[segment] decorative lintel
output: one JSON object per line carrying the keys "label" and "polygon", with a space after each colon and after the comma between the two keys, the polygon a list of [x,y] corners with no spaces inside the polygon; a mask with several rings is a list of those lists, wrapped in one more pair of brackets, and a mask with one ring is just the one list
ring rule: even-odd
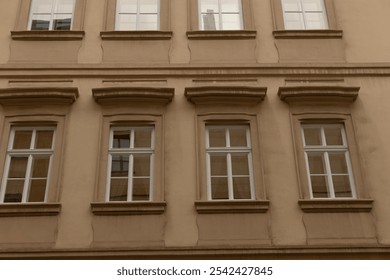
{"label": "decorative lintel", "polygon": [[334,86],[294,86],[290,87],[280,87],[278,93],[279,98],[287,103],[298,102],[339,102],[350,103],[354,102],[357,98],[360,87]]}
{"label": "decorative lintel", "polygon": [[269,200],[262,200],[256,201],[258,200],[232,201],[220,201],[195,201],[195,205],[196,211],[200,214],[207,214],[230,213],[264,213],[268,211],[269,207]]}
{"label": "decorative lintel", "polygon": [[92,214],[99,215],[155,215],[164,214],[166,206],[166,202],[95,202],[91,203]]}
{"label": "decorative lintel", "polygon": [[226,86],[209,86],[207,87],[191,87],[185,89],[185,95],[187,100],[195,104],[220,103],[240,103],[257,104],[262,101],[263,101],[266,95],[267,87],[248,87]]}
{"label": "decorative lintel", "polygon": [[29,30],[27,31],[11,31],[11,36],[13,40],[37,41],[73,41],[82,40],[84,36],[85,32],[84,31],[66,30]]}
{"label": "decorative lintel", "polygon": [[0,89],[0,104],[4,106],[9,105],[26,105],[39,103],[40,104],[54,104],[69,105],[75,102],[79,95],[77,88],[70,87],[62,88],[60,87],[52,88],[46,87],[48,88],[6,88]]}
{"label": "decorative lintel", "polygon": [[171,31],[103,31],[99,33],[102,40],[169,40],[173,37],[173,32]]}
{"label": "decorative lintel", "polygon": [[200,31],[187,31],[187,35],[188,39],[199,40],[230,40],[235,39],[233,40],[248,39],[255,39],[256,37],[256,31],[254,30],[202,30]]}
{"label": "decorative lintel", "polygon": [[327,213],[332,212],[330,213],[351,212],[370,212],[373,206],[373,199],[312,199],[310,200],[299,200],[298,202],[303,212],[310,213]]}
{"label": "decorative lintel", "polygon": [[171,102],[174,96],[174,88],[163,88],[141,87],[110,87],[108,88],[100,88],[92,89],[93,97],[97,103],[104,105],[111,104],[119,104],[125,102],[135,102],[158,103],[166,104]]}

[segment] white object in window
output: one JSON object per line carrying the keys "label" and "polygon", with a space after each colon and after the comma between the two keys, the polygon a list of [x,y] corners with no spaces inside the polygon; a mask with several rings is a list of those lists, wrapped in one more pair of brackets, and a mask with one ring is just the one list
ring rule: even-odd
{"label": "white object in window", "polygon": [[304,144],[304,148],[309,186],[311,193],[311,198],[356,198],[355,186],[353,176],[349,152],[345,130],[343,124],[308,124],[302,126],[302,132]]}
{"label": "white object in window", "polygon": [[241,0],[199,0],[199,20],[200,26],[198,27],[202,30],[239,30],[243,29],[242,14]]}
{"label": "white object in window", "polygon": [[6,159],[5,166],[0,195],[0,201],[6,203],[45,202],[47,196],[51,161],[53,154],[55,128],[51,127],[28,128],[16,127],[11,130]]}
{"label": "white object in window", "polygon": [[328,25],[326,11],[323,0],[282,0],[283,13],[285,29],[303,30],[308,29],[328,29]]}
{"label": "white object in window", "polygon": [[28,30],[71,30],[75,3],[75,0],[32,0],[30,16]]}
{"label": "white object in window", "polygon": [[243,125],[226,126],[218,125],[208,125],[206,128],[206,159],[208,199],[211,200],[223,199],[227,200],[244,199],[254,199],[254,185],[253,178],[252,155],[249,125]]}
{"label": "white object in window", "polygon": [[150,126],[143,127],[115,127],[110,130],[109,157],[106,200],[109,201],[150,201],[154,198],[152,196],[154,156],[154,127]]}
{"label": "white object in window", "polygon": [[159,30],[160,4],[160,0],[117,0],[116,17],[116,30]]}

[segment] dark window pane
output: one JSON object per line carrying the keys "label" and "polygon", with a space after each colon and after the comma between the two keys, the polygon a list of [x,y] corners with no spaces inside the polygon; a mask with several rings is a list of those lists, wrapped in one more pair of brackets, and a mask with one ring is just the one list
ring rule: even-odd
{"label": "dark window pane", "polygon": [[109,200],[112,201],[127,201],[128,181],[127,179],[111,179],[110,188],[110,196]]}
{"label": "dark window pane", "polygon": [[308,127],[304,128],[304,132],[305,144],[308,145],[322,145],[321,136],[321,132],[320,128],[306,128]]}
{"label": "dark window pane", "polygon": [[50,21],[48,20],[32,20],[31,29],[32,30],[49,30]]}
{"label": "dark window pane", "polygon": [[244,154],[231,154],[232,164],[232,174],[235,175],[249,175],[249,168],[248,159],[248,155]]}
{"label": "dark window pane", "polygon": [[331,169],[332,174],[348,174],[348,170],[346,161],[346,157],[344,152],[340,153],[329,153],[329,157]]}
{"label": "dark window pane", "polygon": [[136,201],[142,201],[149,200],[150,180],[149,178],[134,178],[133,181],[133,200]]}
{"label": "dark window pane", "polygon": [[209,146],[212,147],[226,147],[226,133],[224,128],[210,128],[209,131]]}
{"label": "dark window pane", "polygon": [[326,174],[324,160],[324,154],[322,153],[308,153],[307,155],[309,163],[310,174]]}
{"label": "dark window pane", "polygon": [[246,127],[238,127],[234,128],[230,128],[229,130],[230,134],[230,146],[233,147],[247,147],[248,145],[246,135]]}
{"label": "dark window pane", "polygon": [[28,202],[44,202],[45,198],[46,184],[47,181],[44,179],[32,179],[30,183],[30,190],[29,195]]}
{"label": "dark window pane", "polygon": [[22,201],[22,197],[24,184],[24,180],[8,180],[7,183],[5,195],[4,200],[4,202],[12,203],[13,202],[20,202]]}
{"label": "dark window pane", "polygon": [[210,155],[210,161],[211,175],[227,175],[227,164],[226,155]]}
{"label": "dark window pane", "polygon": [[311,176],[311,181],[313,196],[315,198],[328,198],[329,196],[328,188],[327,185],[327,181],[325,176]]}
{"label": "dark window pane", "polygon": [[52,147],[53,133],[55,132],[51,131],[37,131],[36,133],[35,148],[38,149],[51,149]]}
{"label": "dark window pane", "polygon": [[129,161],[129,156],[113,155],[112,157],[111,176],[112,177],[128,177]]}
{"label": "dark window pane", "polygon": [[135,133],[134,140],[134,148],[149,148],[151,147],[152,133],[152,128],[150,127],[146,127],[148,128],[138,128],[134,129],[134,135]]}
{"label": "dark window pane", "polygon": [[71,18],[65,18],[63,19],[55,19],[53,22],[53,30],[70,30],[71,28]]}
{"label": "dark window pane", "polygon": [[339,127],[325,127],[324,129],[327,145],[343,145],[343,141],[342,137],[341,128]]}
{"label": "dark window pane", "polygon": [[251,199],[250,181],[249,177],[233,177],[233,184],[234,198],[237,199]]}
{"label": "dark window pane", "polygon": [[114,131],[113,136],[113,148],[129,148],[130,146],[130,131]]}
{"label": "dark window pane", "polygon": [[10,163],[8,178],[25,178],[26,174],[26,170],[28,161],[28,157],[12,157]]}
{"label": "dark window pane", "polygon": [[35,156],[33,159],[32,170],[32,178],[47,178],[50,160],[50,158],[49,156],[45,156],[39,157]]}
{"label": "dark window pane", "polygon": [[133,175],[134,177],[141,176],[150,176],[150,156],[148,155],[134,155],[133,170]]}
{"label": "dark window pane", "polygon": [[348,198],[352,197],[352,193],[349,178],[349,176],[345,175],[335,175],[337,176],[332,176],[334,189],[336,198],[337,197],[348,197]]}
{"label": "dark window pane", "polygon": [[13,148],[14,149],[30,149],[32,135],[32,131],[15,131],[14,137]]}
{"label": "dark window pane", "polygon": [[211,191],[212,199],[227,199],[229,198],[228,191],[228,182],[227,177],[219,177],[217,178],[211,178]]}

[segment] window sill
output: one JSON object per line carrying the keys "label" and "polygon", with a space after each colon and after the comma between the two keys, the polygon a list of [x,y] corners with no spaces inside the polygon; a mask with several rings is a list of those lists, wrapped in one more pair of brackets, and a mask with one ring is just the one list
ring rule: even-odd
{"label": "window sill", "polygon": [[303,212],[308,213],[338,213],[359,212],[370,212],[372,208],[373,200],[371,199],[312,199],[310,200],[299,200],[298,202]]}
{"label": "window sill", "polygon": [[85,32],[83,31],[51,31],[43,30],[45,31],[37,30],[34,30],[30,31],[11,31],[11,36],[13,40],[36,41],[73,41],[82,40],[84,36]]}
{"label": "window sill", "polygon": [[99,33],[102,40],[169,40],[173,37],[173,32],[171,31],[103,31]]}
{"label": "window sill", "polygon": [[241,201],[237,200],[238,201],[195,201],[195,207],[196,211],[200,214],[208,214],[231,213],[264,213],[268,211],[269,207],[269,201],[267,200],[258,201],[252,200],[245,200]]}
{"label": "window sill", "polygon": [[210,31],[208,30],[206,31],[188,31],[187,34],[188,39],[197,40],[232,40],[251,39],[255,39],[256,37],[256,31],[250,30],[221,30],[213,31],[215,30]]}
{"label": "window sill", "polygon": [[279,30],[273,31],[274,38],[279,39],[330,39],[339,38],[341,39],[343,35],[343,31],[341,30],[330,30],[327,29],[323,30]]}
{"label": "window sill", "polygon": [[99,202],[91,203],[91,209],[94,215],[159,215],[164,213],[166,206],[166,202],[105,202],[101,203]]}
{"label": "window sill", "polygon": [[57,203],[2,203],[0,206],[0,217],[4,217],[27,216],[55,216],[59,214],[61,209],[61,204]]}

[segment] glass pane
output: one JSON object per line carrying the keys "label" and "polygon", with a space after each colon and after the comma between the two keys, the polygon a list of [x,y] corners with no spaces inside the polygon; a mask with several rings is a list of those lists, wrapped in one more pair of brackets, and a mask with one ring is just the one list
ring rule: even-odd
{"label": "glass pane", "polygon": [[50,16],[38,15],[34,15],[32,18],[31,28],[29,29],[34,30],[49,30],[50,20]]}
{"label": "glass pane", "polygon": [[346,157],[345,153],[329,153],[329,157],[331,169],[332,174],[348,174],[348,170],[346,161]]}
{"label": "glass pane", "polygon": [[227,173],[227,162],[226,155],[210,155],[210,162],[211,174],[212,176],[225,175],[226,177]]}
{"label": "glass pane", "polygon": [[40,13],[40,14],[44,13],[49,14],[53,11],[52,10],[54,4],[54,0],[33,0],[32,9],[32,13],[37,14],[35,13]]}
{"label": "glass pane", "polygon": [[313,196],[315,198],[328,198],[329,196],[329,195],[326,178],[325,176],[311,176],[311,181]]}
{"label": "glass pane", "polygon": [[352,193],[350,184],[349,177],[348,175],[344,175],[338,176],[337,174],[336,176],[332,176],[334,189],[336,198],[337,197],[352,197]]}
{"label": "glass pane", "polygon": [[233,177],[233,185],[234,199],[251,199],[250,182],[249,176],[247,177]]}
{"label": "glass pane", "polygon": [[118,15],[117,22],[116,30],[136,30],[136,15]]}
{"label": "glass pane", "polygon": [[209,131],[209,147],[226,147],[226,133],[224,128],[210,128]]}
{"label": "glass pane", "polygon": [[283,0],[283,5],[284,11],[296,12],[297,11],[302,11],[301,4],[300,5],[300,0]]}
{"label": "glass pane", "polygon": [[112,177],[128,177],[129,160],[129,156],[113,155],[112,157],[111,176]]}
{"label": "glass pane", "polygon": [[56,15],[54,16],[53,25],[53,30],[70,30],[71,28],[72,15]]}
{"label": "glass pane", "polygon": [[25,178],[26,174],[27,165],[28,161],[28,157],[12,157],[10,163],[8,178]]}
{"label": "glass pane", "polygon": [[305,14],[306,24],[306,29],[326,29],[327,27],[326,21],[323,13],[307,13]]}
{"label": "glass pane", "polygon": [[306,146],[313,145],[320,145],[322,144],[321,137],[321,132],[320,128],[306,128],[308,127],[304,128],[304,132],[305,144]]}
{"label": "glass pane", "polygon": [[116,0],[118,1],[117,8],[119,13],[137,13],[137,0]]}
{"label": "glass pane", "polygon": [[149,178],[134,178],[133,181],[133,201],[137,201],[144,200],[142,201],[149,200],[150,180]]}
{"label": "glass pane", "polygon": [[14,149],[30,149],[31,140],[32,136],[32,131],[15,131],[14,137],[13,148]]}
{"label": "glass pane", "polygon": [[285,29],[292,30],[300,30],[304,29],[303,19],[303,15],[300,13],[285,13],[284,15],[284,19]]}
{"label": "glass pane", "polygon": [[49,165],[50,161],[50,156],[46,156],[48,157],[35,157],[33,158],[32,169],[32,178],[47,178],[48,174]]}
{"label": "glass pane", "polygon": [[310,174],[325,174],[328,172],[326,172],[323,154],[315,153],[308,153],[307,155],[309,164],[309,168]]}
{"label": "glass pane", "polygon": [[219,11],[218,0],[201,0],[201,13],[218,13]]}
{"label": "glass pane", "polygon": [[231,155],[232,163],[232,174],[235,175],[249,175],[249,168],[248,159],[248,155],[244,154],[245,155],[239,154],[233,154]]}
{"label": "glass pane", "polygon": [[216,14],[208,13],[206,14],[202,14],[201,29],[204,30],[219,30],[219,16]]}
{"label": "glass pane", "polygon": [[211,191],[212,199],[227,199],[229,198],[228,191],[228,181],[227,177],[219,178],[221,177],[217,178],[211,178]]}
{"label": "glass pane", "polygon": [[46,180],[44,179],[32,179],[31,182],[29,195],[28,202],[44,202],[45,198],[46,184]]}
{"label": "glass pane", "polygon": [[247,138],[246,131],[247,133],[246,127],[234,127],[236,128],[231,128],[229,129],[230,139],[230,146],[233,147],[248,147]]}
{"label": "glass pane", "polygon": [[130,146],[130,130],[126,130],[128,131],[114,131],[113,136],[113,148],[129,148]]}
{"label": "glass pane", "polygon": [[222,13],[227,13],[225,12],[234,13],[239,13],[240,11],[240,0],[225,0],[221,1],[221,9]]}
{"label": "glass pane", "polygon": [[135,132],[134,144],[134,148],[149,148],[151,147],[152,139],[152,128],[137,128],[133,131]]}
{"label": "glass pane", "polygon": [[143,0],[141,1],[140,2],[140,13],[153,13],[157,14],[158,12],[158,0]]}
{"label": "glass pane", "polygon": [[223,14],[222,17],[222,29],[225,30],[240,30],[242,29],[241,24],[241,15],[237,14]]}
{"label": "glass pane", "polygon": [[341,128],[339,127],[325,127],[324,129],[326,141],[327,143],[325,144],[330,145],[343,145],[343,141],[342,137]]}
{"label": "glass pane", "polygon": [[109,200],[112,201],[127,201],[128,179],[111,179],[110,186],[110,196]]}
{"label": "glass pane", "polygon": [[303,6],[305,11],[322,11],[322,3],[321,5],[322,0],[303,0]]}
{"label": "glass pane", "polygon": [[51,149],[52,147],[52,143],[54,131],[38,131],[36,132],[35,149]]}
{"label": "glass pane", "polygon": [[156,14],[154,15],[140,15],[139,17],[139,21],[138,30],[157,30],[158,28],[158,15]]}
{"label": "glass pane", "polygon": [[72,14],[74,9],[74,0],[59,0],[58,3],[57,8],[55,12],[56,13],[68,14]]}
{"label": "glass pane", "polygon": [[6,192],[4,198],[4,202],[10,202],[8,203],[17,202],[21,202],[22,200],[22,196],[24,184],[24,180],[9,180],[7,181]]}
{"label": "glass pane", "polygon": [[133,176],[137,177],[140,176],[150,176],[150,156],[148,155],[134,155],[133,168]]}

